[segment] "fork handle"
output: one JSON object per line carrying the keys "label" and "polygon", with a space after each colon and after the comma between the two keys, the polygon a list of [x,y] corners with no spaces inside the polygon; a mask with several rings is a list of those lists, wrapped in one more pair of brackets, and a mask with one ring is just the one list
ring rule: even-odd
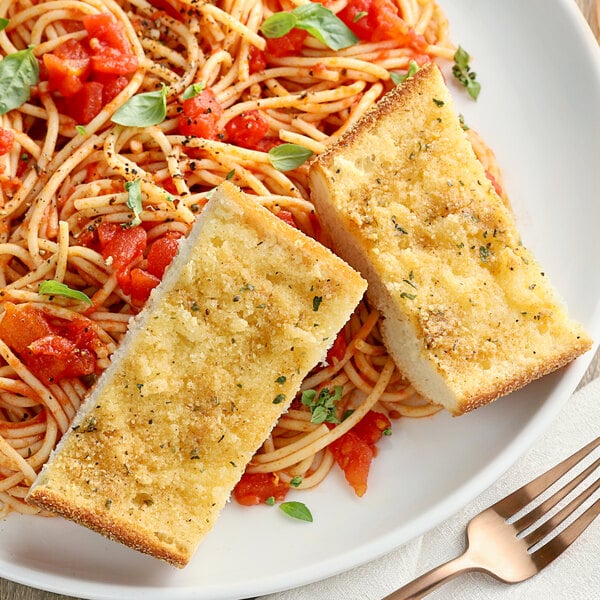
{"label": "fork handle", "polygon": [[479,569],[478,565],[472,561],[468,554],[467,550],[463,554],[430,570],[382,599],[383,600],[417,600],[424,597],[438,587],[460,574],[464,572]]}

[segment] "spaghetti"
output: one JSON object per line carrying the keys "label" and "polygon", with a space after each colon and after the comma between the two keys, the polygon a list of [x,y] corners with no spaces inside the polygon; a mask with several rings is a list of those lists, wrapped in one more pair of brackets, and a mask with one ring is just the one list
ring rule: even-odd
{"label": "spaghetti", "polygon": [[[445,16],[434,0],[332,0],[326,5],[357,33],[359,41],[336,51],[297,27],[279,39],[266,39],[259,30],[269,16],[301,6],[305,0],[220,0],[214,4],[187,0],[0,0],[0,50],[5,60],[32,55],[40,74],[27,90],[28,99],[0,115],[0,476],[0,514],[38,511],[23,502],[29,487],[122,338],[130,317],[140,310],[176,250],[178,238],[187,234],[214,187],[227,177],[283,219],[317,239],[320,233],[307,190],[307,169],[304,164],[285,172],[275,167],[269,151],[285,142],[318,153],[350,127],[393,85],[390,74],[403,75],[412,63],[451,59],[454,53]],[[247,474],[267,475],[276,486],[308,488],[320,483],[335,462],[331,447],[371,412],[388,418],[427,416],[439,408],[421,401],[394,366],[378,336],[378,314],[362,304],[330,353],[330,364],[307,377],[302,390],[336,390],[335,427],[327,421],[315,424],[309,403],[295,402],[248,467]],[[164,119],[137,126],[114,123],[115,112],[141,94],[153,102],[164,100]],[[48,280],[54,287],[39,289]],[[361,481],[353,487],[363,494]]]}

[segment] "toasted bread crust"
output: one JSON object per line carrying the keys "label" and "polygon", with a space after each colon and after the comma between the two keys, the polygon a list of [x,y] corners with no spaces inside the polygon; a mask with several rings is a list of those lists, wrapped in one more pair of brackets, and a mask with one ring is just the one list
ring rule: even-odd
{"label": "toasted bread crust", "polygon": [[565,365],[590,348],[591,341],[579,323],[569,318],[563,303],[531,253],[523,246],[513,215],[496,193],[464,132],[439,69],[431,64],[385,95],[378,104],[331,146],[311,162],[309,174],[311,194],[317,213],[338,254],[359,270],[369,283],[367,297],[383,315],[382,336],[397,364],[421,394],[458,415],[489,402]]}
{"label": "toasted bread crust", "polygon": [[112,540],[123,544],[135,550],[161,560],[179,568],[185,567],[190,559],[189,552],[185,550],[179,552],[174,548],[161,543],[157,543],[156,539],[142,531],[133,527],[131,521],[118,519],[113,516],[109,518],[107,512],[101,512],[81,506],[67,498],[62,493],[58,493],[50,489],[41,487],[34,490],[27,500],[47,510],[58,514],[78,524],[86,527]]}
{"label": "toasted bread crust", "polygon": [[227,182],[217,190],[150,302],[138,317],[95,388],[30,491],[27,501],[62,515],[137,550],[181,567],[187,564],[201,539],[209,532],[249,461],[295,396],[305,375],[318,363],[361,298],[367,283],[332,252],[288,225]]}

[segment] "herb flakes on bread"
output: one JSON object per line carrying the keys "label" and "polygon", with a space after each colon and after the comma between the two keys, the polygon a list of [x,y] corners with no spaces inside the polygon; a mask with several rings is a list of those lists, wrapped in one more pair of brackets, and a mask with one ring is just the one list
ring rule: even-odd
{"label": "herb flakes on bread", "polygon": [[383,314],[382,336],[397,365],[422,395],[458,415],[489,402],[567,364],[590,348],[591,342],[581,325],[570,319],[563,304],[532,254],[522,244],[513,215],[496,193],[464,132],[438,67],[429,64],[392,91],[324,153],[311,162],[309,176],[312,199],[324,229],[333,241],[333,249],[368,280],[368,300]]}
{"label": "herb flakes on bread", "polygon": [[72,426],[33,485],[27,500],[64,516],[138,550],[183,568],[188,563],[201,539],[209,532],[249,461],[293,399],[304,377],[322,358],[363,295],[366,283],[355,271],[321,245],[286,224],[226,181],[218,188],[145,309],[136,318],[109,366],[80,410]]}

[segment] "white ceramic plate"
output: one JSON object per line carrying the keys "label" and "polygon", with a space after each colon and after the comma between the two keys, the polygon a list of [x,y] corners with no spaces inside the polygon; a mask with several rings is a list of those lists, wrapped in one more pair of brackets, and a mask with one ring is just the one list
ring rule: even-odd
{"label": "white ceramic plate", "polygon": [[[11,517],[0,523],[0,576],[36,587],[84,598],[164,600],[216,600],[248,597],[304,584],[348,569],[384,553],[435,526],[495,481],[527,448],[549,423],[579,382],[592,356],[592,352],[572,365],[500,401],[455,420],[443,414],[420,422],[407,419],[395,424],[394,435],[381,444],[381,453],[373,465],[366,497],[357,499],[336,474],[313,492],[291,494],[309,505],[316,520],[312,524],[291,520],[275,508],[264,506],[248,510],[231,503],[188,567],[182,572],[143,556],[61,519]],[[459,109],[497,153],[526,244],[531,247],[566,300],[573,315],[584,323],[595,338],[600,339],[600,168],[600,52],[581,15],[569,0],[549,2],[514,0],[440,0],[450,19],[452,38],[470,51],[483,88],[477,104],[453,87]]]}

